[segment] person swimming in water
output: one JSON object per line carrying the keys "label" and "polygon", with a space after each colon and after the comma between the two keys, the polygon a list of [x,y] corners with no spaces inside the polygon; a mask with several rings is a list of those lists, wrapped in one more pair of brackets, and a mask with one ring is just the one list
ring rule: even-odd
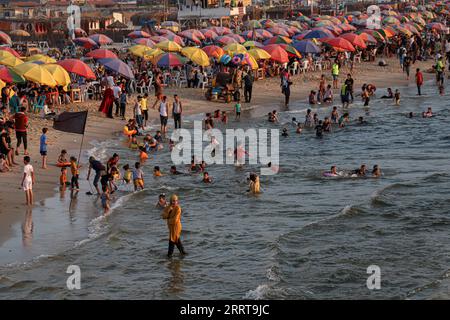
{"label": "person swimming in water", "polygon": [[434,117],[433,116],[432,108],[430,107],[428,107],[427,111],[423,113],[423,117],[426,118]]}
{"label": "person swimming in water", "polygon": [[337,107],[335,106],[333,106],[333,109],[331,113],[331,121],[336,124],[338,123],[339,115],[338,110],[337,112]]}
{"label": "person swimming in water", "polygon": [[288,128],[283,128],[282,130],[282,134],[280,134],[284,137],[288,137],[289,135],[287,129]]}
{"label": "person swimming in water", "polygon": [[384,95],[380,98],[383,99],[393,99],[394,97],[394,96],[393,92],[391,88],[387,88],[387,95]]}
{"label": "person swimming in water", "polygon": [[411,111],[408,115],[409,118],[413,118],[414,117],[414,113],[412,112]]}
{"label": "person swimming in water", "polygon": [[364,164],[360,166],[360,168],[353,171],[353,174],[357,175],[359,177],[365,177],[366,175],[366,164],[365,166]]}
{"label": "person swimming in water", "polygon": [[396,106],[399,106],[400,104],[400,93],[398,89],[396,89],[394,96],[394,101]]}
{"label": "person swimming in water", "polygon": [[166,208],[168,204],[167,203],[166,196],[163,192],[163,194],[160,194],[158,198],[158,201],[156,205],[157,208],[162,209]]}
{"label": "person swimming in water", "polygon": [[339,125],[340,129],[341,128],[345,127],[345,122],[349,123],[350,119],[349,121],[349,115],[348,113],[344,113],[339,119],[338,121]]}
{"label": "person swimming in water", "polygon": [[203,174],[203,177],[202,182],[205,183],[212,183],[212,180],[208,173],[208,172],[205,171]]}
{"label": "person swimming in water", "polygon": [[322,138],[323,136],[323,129],[322,120],[319,120],[319,121],[315,128],[316,132],[316,137],[318,138]]}
{"label": "person swimming in water", "polygon": [[178,175],[182,174],[182,173],[178,171],[175,165],[172,165],[170,169],[170,173],[173,175]]}
{"label": "person swimming in water", "polygon": [[311,109],[307,109],[307,112],[305,116],[305,121],[304,125],[307,127],[312,127],[313,125],[313,117],[311,111]]}
{"label": "person swimming in water", "polygon": [[302,124],[298,123],[297,125],[296,132],[297,134],[301,134],[303,130],[303,128]]}
{"label": "person swimming in water", "polygon": [[361,115],[358,119],[358,122],[356,122],[360,125],[367,125],[368,123]]}
{"label": "person swimming in water", "polygon": [[381,177],[381,170],[378,165],[374,165],[373,167],[372,174],[373,177]]}
{"label": "person swimming in water", "polygon": [[325,117],[322,125],[323,127],[323,131],[329,133],[331,132],[331,127],[332,127],[330,119],[327,117]]}
{"label": "person swimming in water", "polygon": [[338,175],[336,166],[332,166],[329,171],[323,173],[323,176],[328,177],[337,177]]}
{"label": "person swimming in water", "polygon": [[257,174],[253,173],[251,173],[249,179],[250,180],[249,187],[249,192],[253,193],[251,194],[256,194],[260,193],[260,182],[259,177]]}
{"label": "person swimming in water", "polygon": [[295,117],[293,117],[291,122],[294,127],[295,125],[295,128],[298,124],[298,122]]}

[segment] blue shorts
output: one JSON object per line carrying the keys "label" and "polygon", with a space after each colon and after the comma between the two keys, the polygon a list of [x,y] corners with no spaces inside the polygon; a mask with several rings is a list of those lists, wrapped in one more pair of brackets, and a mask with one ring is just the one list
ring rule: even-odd
{"label": "blue shorts", "polygon": [[338,75],[334,75],[333,73],[332,78],[333,76],[333,80],[338,80]]}

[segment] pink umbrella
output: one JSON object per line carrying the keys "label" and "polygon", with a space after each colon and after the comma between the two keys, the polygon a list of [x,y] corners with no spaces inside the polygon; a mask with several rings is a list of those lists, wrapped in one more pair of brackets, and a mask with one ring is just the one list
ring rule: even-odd
{"label": "pink umbrella", "polygon": [[273,37],[275,35],[273,34],[267,30],[263,29],[257,29],[254,31],[258,34],[260,34],[263,39],[268,39]]}
{"label": "pink umbrella", "polygon": [[289,57],[287,52],[281,46],[276,44],[271,44],[273,45],[267,45],[262,48],[266,51],[271,55],[271,59],[280,63],[284,63],[289,62]]}
{"label": "pink umbrella", "polygon": [[97,44],[102,45],[112,44],[113,42],[113,40],[105,35],[101,34],[95,34],[88,37],[97,43]]}
{"label": "pink umbrella", "polygon": [[233,38],[229,36],[219,36],[219,37],[215,39],[215,41],[223,45],[227,45],[233,43],[237,43],[237,41]]}
{"label": "pink umbrella", "polygon": [[212,30],[219,35],[225,35],[234,33],[229,29],[230,28],[225,27],[212,27],[211,30]]}
{"label": "pink umbrella", "polygon": [[284,29],[278,26],[275,26],[271,28],[266,29],[270,32],[275,35],[287,36],[288,37],[290,36],[288,32]]}
{"label": "pink umbrella", "polygon": [[237,41],[237,42],[242,44],[243,43],[246,41],[244,38],[237,34],[230,34],[229,37],[231,37]]}
{"label": "pink umbrella", "polygon": [[144,45],[149,47],[153,47],[155,46],[155,42],[150,39],[144,38],[138,38],[140,39],[135,39],[132,41],[136,44],[139,44]]}
{"label": "pink umbrella", "polygon": [[133,39],[142,38],[149,38],[152,36],[146,32],[142,31],[134,31],[130,33],[129,32],[128,37]]}
{"label": "pink umbrella", "polygon": [[182,38],[180,36],[173,34],[174,35],[170,34],[166,34],[168,35],[163,36],[169,40],[174,42],[180,45],[180,46],[184,46],[185,45]]}
{"label": "pink umbrella", "polygon": [[213,40],[218,37],[218,34],[212,30],[206,29],[201,29],[200,31],[202,32],[205,38],[209,39],[213,39]]}
{"label": "pink umbrella", "polygon": [[113,58],[116,59],[118,58],[116,54],[109,50],[105,49],[96,49],[86,54],[87,57],[91,57],[95,59]]}
{"label": "pink umbrella", "polygon": [[155,32],[156,34],[161,36],[165,36],[169,34],[175,35],[175,33],[168,29],[159,29],[155,30]]}
{"label": "pink umbrella", "polygon": [[155,42],[156,43],[158,43],[163,41],[167,41],[168,39],[168,38],[161,36],[153,36],[149,39]]}

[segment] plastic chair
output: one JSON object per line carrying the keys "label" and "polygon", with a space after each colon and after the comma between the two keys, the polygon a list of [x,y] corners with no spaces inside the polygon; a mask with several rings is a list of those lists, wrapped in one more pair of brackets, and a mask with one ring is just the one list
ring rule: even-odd
{"label": "plastic chair", "polygon": [[45,106],[46,96],[44,95],[42,95],[38,97],[37,101],[33,106],[33,112],[36,113],[40,112],[44,107]]}

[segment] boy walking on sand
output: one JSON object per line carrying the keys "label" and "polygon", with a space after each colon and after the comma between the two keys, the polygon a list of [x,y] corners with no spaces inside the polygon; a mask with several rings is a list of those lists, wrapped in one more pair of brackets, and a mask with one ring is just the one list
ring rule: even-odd
{"label": "boy walking on sand", "polygon": [[42,130],[42,134],[40,138],[40,153],[42,157],[42,167],[43,169],[47,169],[47,145],[48,145],[46,133],[48,132],[48,128],[43,128]]}
{"label": "boy walking on sand", "polygon": [[33,196],[32,187],[35,183],[35,179],[34,170],[31,164],[30,165],[31,160],[29,156],[25,156],[24,159],[24,165],[23,177],[21,185],[26,195],[26,204],[28,205],[32,205],[33,201]]}

